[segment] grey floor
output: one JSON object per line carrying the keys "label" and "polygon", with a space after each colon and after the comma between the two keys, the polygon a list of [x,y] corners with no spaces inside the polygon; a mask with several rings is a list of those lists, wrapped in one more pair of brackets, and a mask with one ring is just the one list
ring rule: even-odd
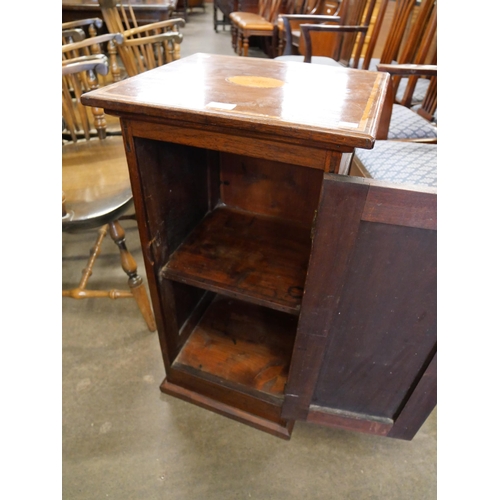
{"label": "grey floor", "polygon": [[[291,441],[287,442],[161,393],[158,388],[164,376],[157,335],[147,330],[133,300],[93,299],[81,301],[64,298],[62,302],[63,357],[62,498],[66,500],[112,499],[226,500],[239,499],[279,500],[298,499],[364,499],[424,500],[436,498],[436,410],[429,417],[412,442],[408,442],[297,423]],[[215,34],[212,25],[212,5],[208,4],[205,14],[194,12],[185,28],[182,55],[198,52],[232,54],[229,29]],[[63,287],[77,283],[94,238],[93,234],[63,235],[62,266]],[[108,283],[115,287],[124,287],[125,281],[113,243],[106,241],[91,282],[96,288]],[[124,221],[128,246],[136,258],[143,277],[144,270],[136,226],[132,221]],[[257,49],[252,49],[251,56],[263,56]]]}

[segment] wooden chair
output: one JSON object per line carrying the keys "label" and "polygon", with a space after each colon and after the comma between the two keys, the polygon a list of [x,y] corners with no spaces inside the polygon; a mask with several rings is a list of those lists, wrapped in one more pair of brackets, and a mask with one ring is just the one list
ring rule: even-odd
{"label": "wooden chair", "polygon": [[[84,61],[99,55],[107,55],[108,64],[111,69],[107,75],[96,75],[100,87],[123,79],[123,73],[118,61],[117,50],[117,46],[123,43],[123,35],[116,33],[110,33],[102,35],[94,36],[70,43],[62,44],[62,56],[63,64],[69,62]],[[108,135],[121,135],[121,126],[118,118],[111,116],[106,117],[107,125],[106,131]],[[84,133],[82,129],[76,129],[72,132],[79,138],[84,138]],[[63,138],[72,140],[76,137],[69,137],[70,131],[63,131]],[[74,40],[85,33],[80,29],[81,34],[77,32],[70,37]],[[91,128],[88,133],[93,136],[98,132],[95,128]],[[86,79],[82,79],[82,85],[86,85]],[[88,87],[84,90],[90,90]]]}
{"label": "wooden chair", "polygon": [[[435,116],[437,108],[437,65],[395,64],[381,64],[377,66],[378,71],[388,72],[392,75],[393,87],[392,95],[396,95],[398,85],[403,77],[406,78],[405,93],[408,105],[404,106],[394,97],[387,139],[420,142],[437,143],[437,129]],[[417,82],[425,77],[429,83],[422,102],[416,106],[412,106],[412,97],[409,92],[416,89]]]}
{"label": "wooden chair", "polygon": [[[290,3],[285,10],[284,14],[288,15],[303,16],[316,15],[337,16],[339,7],[341,2],[334,0],[290,0]],[[286,44],[286,40],[292,40],[293,46],[298,47],[298,41],[300,38],[300,30],[299,25],[289,18],[290,29],[292,36],[287,35],[284,23],[281,15],[277,19],[278,37],[278,41],[277,56],[283,55]],[[293,30],[291,27],[293,24]]]}
{"label": "wooden chair", "polygon": [[[350,175],[372,178],[386,182],[401,184],[409,184],[432,188],[437,188],[437,128],[430,134],[426,135],[426,127],[433,128],[427,120],[433,116],[437,106],[437,66],[427,65],[397,65],[387,64],[378,66],[378,70],[390,72],[395,79],[406,75],[409,79],[408,88],[412,85],[411,80],[422,76],[430,78],[430,83],[426,97],[420,107],[415,111],[396,103],[392,104],[392,114],[383,118],[380,128],[389,130],[383,140],[377,140],[372,150],[356,149],[351,164]],[[388,95],[391,100],[394,95],[394,91]]]}
{"label": "wooden chair", "polygon": [[[102,54],[75,61],[66,61],[62,66],[62,106],[63,122],[74,138],[72,143],[63,144],[62,157],[62,186],[63,192],[62,215],[62,230],[69,233],[97,229],[98,236],[78,286],[62,292],[63,297],[82,299],[95,297],[124,298],[134,298],[150,331],[154,331],[156,327],[148,296],[141,277],[137,273],[137,264],[125,245],[125,234],[119,222],[120,217],[132,208],[133,202],[128,170],[122,137],[106,137],[106,125],[104,115],[101,109],[83,106],[80,101],[81,95],[88,89],[98,88],[97,74],[104,75],[110,70],[106,56]],[[87,286],[96,259],[100,251],[101,245],[108,232],[119,249],[122,267],[128,278],[129,290],[88,290]],[[85,139],[79,140],[75,132],[78,122],[84,131]],[[90,130],[93,126],[98,130],[97,137],[91,138]]]}
{"label": "wooden chair", "polygon": [[[368,28],[365,26],[357,26],[333,25],[329,19],[326,24],[300,24],[301,35],[299,46],[303,46],[303,55],[299,55],[289,54],[290,50],[290,44],[287,44],[284,54],[275,60],[300,62],[338,66],[347,66],[355,46],[358,35],[362,36],[366,34]],[[311,16],[315,22],[320,23],[325,19],[333,16]],[[290,34],[290,26],[288,22],[287,16],[283,16],[286,31]]]}
{"label": "wooden chair", "polygon": [[118,48],[118,52],[128,76],[133,76],[178,59],[180,55],[180,45],[182,41],[182,35],[178,30],[185,25],[185,20],[180,18],[171,19],[143,25],[138,24],[131,4],[124,0],[118,4],[118,0],[99,0],[102,14],[109,33],[121,33],[125,40]]}
{"label": "wooden chair", "polygon": [[244,12],[235,11],[230,14],[231,27],[233,40],[233,48],[239,56],[248,56],[249,38],[253,36],[265,37],[267,39],[271,38],[272,47],[276,46],[277,29],[276,22],[282,2],[282,0],[259,0],[259,6],[258,13]]}
{"label": "wooden chair", "polygon": [[[82,40],[88,37],[93,37],[97,36],[98,32],[103,26],[103,22],[101,18],[87,18],[83,19],[62,23],[63,37],[63,43],[70,43]],[[83,32],[83,38],[81,35]]]}
{"label": "wooden chair", "polygon": [[[286,40],[282,56],[305,55],[305,48],[300,25],[307,24],[329,25],[359,27],[358,29],[344,30],[341,36],[339,29],[335,31],[323,32],[318,40],[314,42],[315,56],[324,56],[343,61],[342,65],[346,66],[350,65],[350,56],[358,58],[368,30],[377,0],[345,0],[338,5],[337,10],[327,9],[329,15],[318,15],[312,12],[306,15],[282,15],[283,27],[280,33],[280,42],[283,46],[281,39]],[[312,39],[316,36],[313,32],[322,30],[309,29]],[[333,51],[332,58],[332,47],[337,47],[337,52]],[[288,56],[288,60],[300,60]],[[323,64],[327,61],[318,61]],[[327,5],[323,5],[324,10]]]}
{"label": "wooden chair", "polygon": [[[375,23],[372,30],[367,35],[368,42],[363,49],[363,57],[356,60],[352,59],[350,66],[367,70],[376,71],[379,64],[437,64],[437,0],[423,0],[417,3],[413,0],[397,0],[391,3],[387,0],[381,0]],[[406,80],[404,79],[399,83],[396,95],[396,100],[405,106],[409,106],[408,98],[411,94],[414,104],[422,101],[426,93],[429,82],[427,78],[422,78],[418,81],[413,81],[415,87],[408,91],[407,97],[405,99]],[[385,40],[381,36],[382,32],[387,33]],[[381,55],[374,57],[377,50]],[[394,10],[387,8],[394,5]]]}

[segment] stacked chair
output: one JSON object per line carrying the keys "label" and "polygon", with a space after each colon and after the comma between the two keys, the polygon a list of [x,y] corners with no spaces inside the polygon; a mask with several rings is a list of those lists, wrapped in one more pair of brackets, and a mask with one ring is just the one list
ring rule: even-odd
{"label": "stacked chair", "polygon": [[181,27],[185,26],[185,20],[181,18],[170,19],[142,25],[138,24],[131,5],[125,1],[109,0],[98,0],[107,29],[111,33],[119,33],[123,35],[124,41],[118,48],[118,52],[128,77],[133,76],[178,59],[180,55],[180,46],[182,39]]}
{"label": "stacked chair", "polygon": [[[82,278],[76,287],[63,290],[63,297],[82,299],[99,297],[120,298],[134,298],[149,330],[154,331],[156,327],[145,285],[137,272],[137,264],[125,245],[125,233],[118,220],[133,208],[133,201],[128,170],[122,138],[118,136],[107,137],[104,113],[98,108],[90,109],[79,102],[83,92],[98,88],[98,75],[105,76],[110,69],[105,54],[64,62],[62,66],[62,103],[64,128],[72,134],[74,139],[62,146],[62,231],[70,233],[93,230],[97,230],[97,238],[91,250],[87,264],[82,273]],[[88,289],[87,287],[96,259],[100,252],[103,240],[108,232],[119,249],[122,269],[128,277],[128,290],[116,290]],[[75,132],[80,130],[84,130],[84,138],[80,140]],[[95,129],[96,133],[92,135],[90,129]]]}
{"label": "stacked chair", "polygon": [[[102,110],[81,105],[80,98],[83,93],[143,72],[178,59],[182,34],[178,31],[186,22],[182,19],[171,19],[139,26],[129,4],[123,0],[118,7],[116,0],[99,0],[104,21],[99,18],[88,19],[62,24],[62,105],[63,127],[62,164],[62,231],[68,233],[96,231],[96,239],[79,283],[75,287],[63,289],[62,296],[77,299],[106,297],[114,299],[134,298],[149,330],[154,331],[156,327],[147,291],[142,279],[137,272],[137,265],[125,242],[125,233],[120,221],[124,219],[135,219],[129,174],[119,122],[113,117],[105,116]],[[102,285],[93,290],[87,286],[106,235],[110,236],[118,247],[122,269],[128,278],[128,289],[104,289]],[[108,33],[98,34],[105,25]]]}

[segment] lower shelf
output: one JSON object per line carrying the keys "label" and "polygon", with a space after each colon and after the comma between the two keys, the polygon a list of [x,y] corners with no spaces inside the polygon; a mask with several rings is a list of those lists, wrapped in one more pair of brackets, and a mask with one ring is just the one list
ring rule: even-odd
{"label": "lower shelf", "polygon": [[289,437],[291,423],[280,418],[297,325],[297,317],[282,312],[219,295],[215,297],[189,336],[169,370],[167,380],[162,385],[162,390],[230,417],[284,438]]}
{"label": "lower shelf", "polygon": [[218,295],[213,301],[191,334],[174,362],[173,366],[231,387],[254,394],[260,393],[277,397],[283,397],[297,326],[297,318],[285,313]]}

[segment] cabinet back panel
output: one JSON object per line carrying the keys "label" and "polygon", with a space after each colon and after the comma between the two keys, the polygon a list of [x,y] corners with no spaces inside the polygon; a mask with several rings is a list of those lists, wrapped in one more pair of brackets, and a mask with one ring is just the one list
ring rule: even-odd
{"label": "cabinet back panel", "polygon": [[434,352],[436,341],[436,231],[375,223],[362,222],[336,318],[331,326],[325,357],[329,362],[322,365],[312,403],[324,407],[381,417],[394,418],[406,400],[409,390],[418,380]]}
{"label": "cabinet back panel", "polygon": [[311,225],[318,202],[323,176],[323,171],[270,160],[251,158],[229,153],[221,153],[220,173],[221,183],[221,199],[226,205],[260,214],[278,217],[293,221],[307,226]]}

